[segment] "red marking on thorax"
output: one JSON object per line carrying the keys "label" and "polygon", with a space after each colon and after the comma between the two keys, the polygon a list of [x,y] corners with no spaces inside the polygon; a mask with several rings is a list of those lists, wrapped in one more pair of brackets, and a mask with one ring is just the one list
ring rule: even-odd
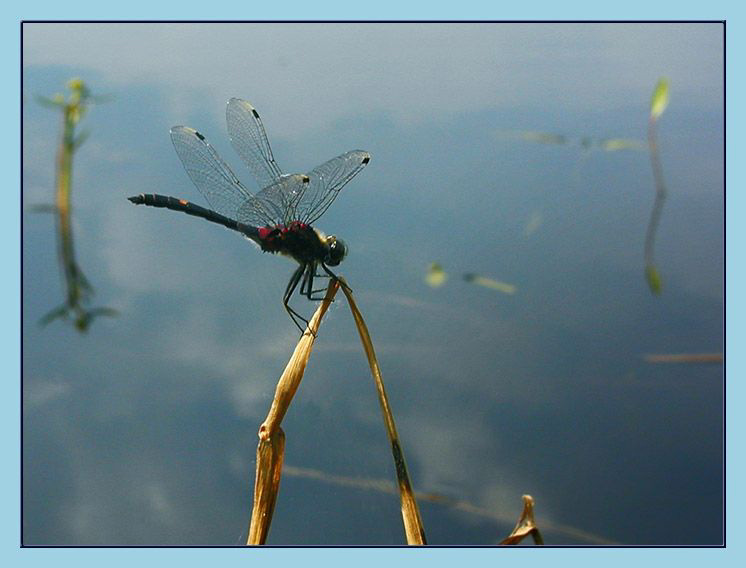
{"label": "red marking on thorax", "polygon": [[268,237],[269,235],[274,229],[267,227],[262,227],[258,229],[260,239],[264,239]]}
{"label": "red marking on thorax", "polygon": [[310,226],[302,222],[294,221],[287,226],[281,225],[277,225],[273,227],[262,227],[258,228],[259,236],[260,239],[266,239],[278,233],[283,236],[289,233],[305,230]]}
{"label": "red marking on thorax", "polygon": [[292,257],[302,264],[321,258],[326,252],[324,243],[310,225],[297,221],[284,225],[280,224],[273,226],[258,227],[257,230],[261,248],[264,252],[285,254]]}

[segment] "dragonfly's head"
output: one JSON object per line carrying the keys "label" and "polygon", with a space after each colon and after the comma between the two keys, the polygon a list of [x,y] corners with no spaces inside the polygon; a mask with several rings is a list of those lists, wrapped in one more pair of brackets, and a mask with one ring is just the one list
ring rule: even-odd
{"label": "dragonfly's head", "polygon": [[324,263],[330,266],[336,266],[340,264],[347,254],[347,247],[343,240],[339,239],[336,236],[332,235],[327,237],[326,238],[326,243],[328,250]]}

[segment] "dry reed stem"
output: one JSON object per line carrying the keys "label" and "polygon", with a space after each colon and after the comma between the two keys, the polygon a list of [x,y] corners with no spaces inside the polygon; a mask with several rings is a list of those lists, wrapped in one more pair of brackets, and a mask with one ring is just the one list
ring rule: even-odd
{"label": "dry reed stem", "polygon": [[723,363],[723,355],[720,353],[705,353],[699,354],[696,353],[692,354],[662,354],[646,355],[645,358],[646,362],[651,363],[691,363],[695,364],[699,363],[703,364],[712,363]]}
{"label": "dry reed stem", "polygon": [[521,515],[515,527],[509,536],[499,543],[502,545],[514,545],[520,543],[524,538],[530,534],[537,545],[543,545],[543,539],[536,525],[534,518],[533,507],[534,503],[533,498],[529,495],[523,495],[524,507]]}
{"label": "dry reed stem", "polygon": [[271,407],[265,420],[260,427],[258,435],[261,441],[272,437],[279,427],[282,420],[302,379],[322,318],[330,305],[339,288],[339,282],[335,280],[330,283],[324,298],[311,319],[305,331],[301,337],[285,369],[278,382]]}
{"label": "dry reed stem", "polygon": [[367,327],[359,311],[349,288],[342,280],[342,289],[346,297],[360,336],[369,364],[373,376],[393,454],[396,471],[401,503],[401,510],[407,542],[408,544],[421,545],[426,544],[426,539],[414,493],[412,489],[399,439],[384,387],[382,377],[373,346]]}
{"label": "dry reed stem", "polygon": [[263,545],[266,541],[279,489],[284,455],[285,436],[282,429],[278,428],[270,438],[259,441],[257,449],[257,461],[253,505],[249,531],[247,545]]}
{"label": "dry reed stem", "polygon": [[274,398],[267,417],[260,427],[258,434],[257,460],[254,490],[254,498],[247,545],[260,545],[266,542],[279,488],[284,452],[285,435],[280,426],[282,420],[302,379],[321,321],[339,288],[339,282],[333,281],[329,286],[321,304],[317,309],[300,339],[277,385]]}

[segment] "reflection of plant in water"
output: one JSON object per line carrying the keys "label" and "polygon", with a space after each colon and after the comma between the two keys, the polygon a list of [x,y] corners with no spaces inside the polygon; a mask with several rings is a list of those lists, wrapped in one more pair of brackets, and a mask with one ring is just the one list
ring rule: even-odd
{"label": "reflection of plant in water", "polygon": [[78,265],[74,253],[71,214],[71,186],[73,154],[87,138],[87,131],[76,135],[75,128],[85,115],[90,104],[103,101],[103,97],[94,97],[81,79],[71,79],[67,85],[71,92],[67,100],[61,92],[51,98],[37,97],[38,101],[45,106],[60,110],[63,116],[63,124],[62,139],[58,148],[56,160],[56,192],[54,205],[42,209],[56,213],[58,240],[58,256],[66,287],[66,298],[65,303],[46,314],[40,321],[43,326],[58,318],[71,320],[78,331],[85,332],[96,316],[117,316],[117,311],[106,307],[89,309],[87,306],[94,294],[94,290]]}
{"label": "reflection of plant in water", "polygon": [[[618,137],[604,138],[588,136],[573,136],[564,134],[529,130],[502,130],[495,133],[500,138],[509,138],[546,145],[563,146],[580,150],[572,172],[573,185],[577,187],[583,182],[581,175],[587,161],[597,152],[612,153],[623,151],[647,151],[648,145],[645,141],[631,138],[622,138]],[[529,236],[535,229],[528,226],[525,232],[525,236]]]}
{"label": "reflection of plant in water", "polygon": [[548,132],[521,130],[509,130],[507,131],[497,131],[497,137],[515,138],[531,142],[550,145],[562,145],[579,147],[582,151],[587,153],[596,150],[607,152],[614,152],[624,150],[642,151],[648,147],[643,140],[620,138],[599,138],[587,136],[580,137]]}
{"label": "reflection of plant in water", "polygon": [[662,170],[657,142],[657,120],[667,107],[669,98],[668,83],[667,79],[659,79],[652,96],[650,116],[648,126],[648,141],[656,191],[655,199],[646,235],[644,252],[645,258],[645,273],[648,284],[653,294],[660,294],[662,287],[662,282],[657,269],[654,264],[654,242],[666,195],[666,190],[663,178]]}
{"label": "reflection of plant in water", "polygon": [[666,193],[657,141],[657,121],[668,105],[669,92],[667,79],[661,77],[654,90],[651,102],[647,144],[641,140],[621,138],[611,138],[575,137],[555,133],[523,130],[497,131],[497,137],[508,137],[541,144],[571,146],[580,148],[582,153],[578,166],[595,150],[610,152],[625,150],[641,151],[648,149],[650,154],[656,191],[655,200],[647,230],[644,250],[646,279],[652,292],[657,295],[662,291],[662,280],[654,262],[654,242],[661,215]]}

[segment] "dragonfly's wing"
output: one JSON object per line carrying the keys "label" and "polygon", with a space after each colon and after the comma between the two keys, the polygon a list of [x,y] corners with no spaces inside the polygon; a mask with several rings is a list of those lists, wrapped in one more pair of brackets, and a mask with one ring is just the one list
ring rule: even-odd
{"label": "dragonfly's wing", "polygon": [[261,190],[279,181],[282,173],[275,161],[272,152],[261,118],[255,108],[247,101],[235,98],[231,98],[227,103],[226,112],[227,127],[233,147],[244,161],[255,178]]}
{"label": "dragonfly's wing", "polygon": [[309,182],[292,207],[294,219],[311,224],[321,216],[331,204],[345,185],[366,166],[370,159],[370,154],[361,150],[354,150],[336,157],[317,167],[308,174]]}
{"label": "dragonfly's wing", "polygon": [[288,218],[287,212],[292,210],[292,203],[296,202],[299,196],[303,194],[309,183],[309,176],[301,174],[294,174],[290,175],[284,175],[275,183],[266,187],[254,196],[250,197],[237,211],[237,220],[247,225],[266,225],[265,219],[267,214],[274,220],[270,225],[283,223],[287,225],[291,219]]}
{"label": "dragonfly's wing", "polygon": [[[239,208],[255,197],[241,183],[229,167],[220,157],[202,134],[192,128],[181,126],[172,127],[170,132],[173,145],[189,176],[197,188],[215,211],[231,218],[235,218]],[[273,225],[278,221],[268,212],[257,210],[257,217],[261,217],[260,225]]]}

